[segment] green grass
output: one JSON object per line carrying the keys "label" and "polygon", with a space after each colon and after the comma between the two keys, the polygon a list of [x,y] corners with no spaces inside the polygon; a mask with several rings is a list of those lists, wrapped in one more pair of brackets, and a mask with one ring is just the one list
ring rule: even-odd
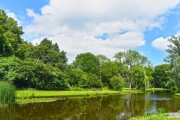
{"label": "green grass", "polygon": [[175,95],[180,97],[180,93],[178,93]]}
{"label": "green grass", "polygon": [[145,90],[148,91],[161,91],[168,90],[170,89],[160,88],[149,88]]}
{"label": "green grass", "polygon": [[0,81],[0,104],[3,105],[11,105],[15,103],[15,87],[11,84],[5,81]]}
{"label": "green grass", "polygon": [[131,118],[130,120],[177,120],[180,118],[169,118],[168,115],[169,117],[168,113],[162,113],[160,114],[153,114],[141,116]]}
{"label": "green grass", "polygon": [[104,90],[92,91],[94,90],[78,91],[50,91],[34,90],[20,90],[16,91],[16,98],[18,103],[21,104],[36,102],[49,102],[57,100],[60,98],[66,97],[70,97],[85,96],[91,96],[102,95],[119,94],[137,93],[143,93],[143,92],[139,90],[134,90],[124,89],[121,91]]}

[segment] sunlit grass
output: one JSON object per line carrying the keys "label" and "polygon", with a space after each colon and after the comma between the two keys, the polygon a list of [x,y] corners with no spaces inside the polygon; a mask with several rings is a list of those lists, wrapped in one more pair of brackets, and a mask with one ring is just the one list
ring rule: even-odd
{"label": "sunlit grass", "polygon": [[180,118],[169,118],[169,117],[168,113],[164,113],[160,114],[153,114],[141,116],[131,118],[130,120],[179,120]]}
{"label": "sunlit grass", "polygon": [[148,91],[161,91],[168,90],[170,89],[160,88],[149,88],[145,90]]}
{"label": "sunlit grass", "polygon": [[88,96],[105,95],[120,94],[137,93],[142,93],[142,91],[136,90],[123,89],[122,91],[103,90],[92,90],[76,91],[51,91],[35,90],[20,90],[16,91],[16,94],[17,102],[21,104],[23,103],[38,102],[47,102],[58,100],[59,98],[68,97],[84,96]]}

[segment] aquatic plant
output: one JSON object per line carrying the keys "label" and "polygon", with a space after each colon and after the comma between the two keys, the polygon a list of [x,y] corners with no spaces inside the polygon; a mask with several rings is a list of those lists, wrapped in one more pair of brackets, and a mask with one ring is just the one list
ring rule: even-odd
{"label": "aquatic plant", "polygon": [[5,105],[10,105],[15,104],[15,87],[11,84],[8,82],[4,81],[0,81],[0,104]]}

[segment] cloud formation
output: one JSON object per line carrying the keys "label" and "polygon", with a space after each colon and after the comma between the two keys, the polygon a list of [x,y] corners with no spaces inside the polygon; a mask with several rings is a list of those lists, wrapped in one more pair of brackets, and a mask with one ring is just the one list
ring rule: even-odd
{"label": "cloud formation", "polygon": [[[171,38],[171,36],[165,38],[161,37],[158,38],[153,41],[152,42],[152,47],[153,47],[159,50],[163,51],[167,49],[168,47],[169,44],[170,46],[170,42],[167,40]],[[180,35],[180,31],[178,31],[175,35],[175,36],[179,36]]]}
{"label": "cloud formation", "polygon": [[[92,52],[96,54],[104,54],[108,56],[108,57],[112,57],[116,52],[144,45],[145,44],[144,35],[144,31],[157,27],[161,27],[163,23],[162,16],[173,8],[180,3],[180,0],[133,0],[129,1],[125,0],[50,0],[48,5],[46,5],[41,9],[41,13],[36,13],[31,9],[27,9],[28,16],[32,18],[32,23],[25,27],[25,33],[31,35],[38,36],[47,37],[55,42],[57,42],[61,49],[67,52],[68,57],[72,58],[78,54],[82,52]],[[34,43],[38,43],[43,38],[38,38],[32,41]],[[107,35],[106,39],[101,39],[105,33]]]}

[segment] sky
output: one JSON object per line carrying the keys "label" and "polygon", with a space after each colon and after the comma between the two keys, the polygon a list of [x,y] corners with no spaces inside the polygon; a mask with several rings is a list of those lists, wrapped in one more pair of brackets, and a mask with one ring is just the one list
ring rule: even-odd
{"label": "sky", "polygon": [[44,38],[48,38],[59,45],[60,49],[65,51],[70,63],[74,60],[77,54],[87,52],[91,52],[96,55],[101,54],[111,58],[118,52],[130,49],[136,50],[150,59],[154,65],[164,64],[163,59],[168,55],[165,50],[169,44],[168,39],[172,36],[176,36],[180,35],[180,0],[0,0],[0,9],[5,10],[8,16],[13,18],[18,21],[18,24],[23,27],[24,34],[22,37],[27,41],[37,44]]}

